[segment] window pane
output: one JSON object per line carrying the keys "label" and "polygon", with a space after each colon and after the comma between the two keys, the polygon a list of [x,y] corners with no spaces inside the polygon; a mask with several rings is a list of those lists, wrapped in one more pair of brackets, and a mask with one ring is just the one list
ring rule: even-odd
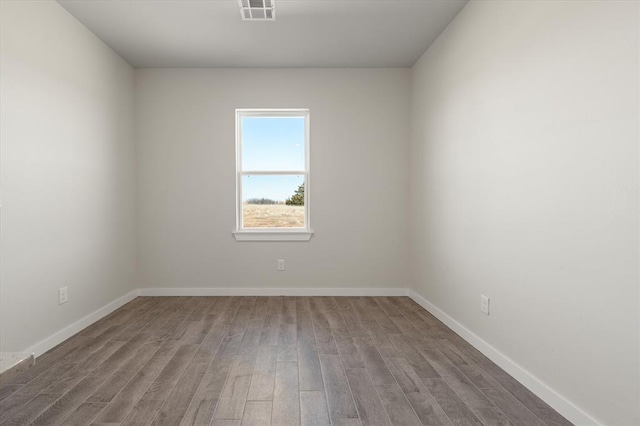
{"label": "window pane", "polygon": [[305,117],[250,117],[244,116],[242,120],[242,164],[243,170],[250,171],[254,170],[271,171],[300,171],[305,170]]}
{"label": "window pane", "polygon": [[242,228],[304,228],[305,224],[304,193],[304,176],[280,175],[247,175],[242,177]]}
{"label": "window pane", "polygon": [[253,19],[263,19],[265,18],[264,11],[263,9],[253,8],[251,10],[251,14]]}

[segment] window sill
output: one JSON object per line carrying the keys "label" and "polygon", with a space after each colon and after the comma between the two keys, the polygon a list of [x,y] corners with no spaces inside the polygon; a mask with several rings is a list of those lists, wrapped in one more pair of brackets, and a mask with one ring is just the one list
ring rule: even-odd
{"label": "window sill", "polygon": [[274,242],[287,241],[309,241],[313,235],[313,231],[234,231],[233,235],[237,241],[270,241]]}

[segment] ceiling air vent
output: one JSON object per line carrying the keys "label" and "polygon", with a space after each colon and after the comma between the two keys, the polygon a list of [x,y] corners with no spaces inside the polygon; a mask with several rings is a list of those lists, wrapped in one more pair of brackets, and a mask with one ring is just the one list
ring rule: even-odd
{"label": "ceiling air vent", "polygon": [[243,20],[249,21],[253,20],[258,21],[264,21],[275,20],[275,7],[274,0],[238,0],[239,2],[241,16]]}

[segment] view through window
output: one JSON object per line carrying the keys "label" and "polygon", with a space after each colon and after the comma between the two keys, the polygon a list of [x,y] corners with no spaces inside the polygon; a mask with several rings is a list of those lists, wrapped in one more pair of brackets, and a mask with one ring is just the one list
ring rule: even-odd
{"label": "view through window", "polygon": [[276,230],[280,231],[293,230],[309,230],[308,207],[309,202],[308,177],[308,110],[283,110],[237,110],[237,146],[238,230]]}

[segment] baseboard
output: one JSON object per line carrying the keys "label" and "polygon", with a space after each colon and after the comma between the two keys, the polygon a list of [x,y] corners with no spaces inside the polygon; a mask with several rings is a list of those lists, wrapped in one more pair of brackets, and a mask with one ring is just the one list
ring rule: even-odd
{"label": "baseboard", "polygon": [[407,290],[407,295],[426,310],[437,318],[504,370],[571,422],[577,425],[596,425],[600,423],[535,376],[471,331],[426,299],[412,290]]}
{"label": "baseboard", "polygon": [[37,357],[139,296],[408,296],[458,334],[477,349],[574,424],[587,425],[598,425],[599,422],[505,355],[465,327],[429,301],[412,290],[399,288],[250,288],[234,287],[236,288],[143,288],[135,290],[106,305],[41,341],[30,348],[21,352],[32,353]]}
{"label": "baseboard", "polygon": [[[48,337],[22,352],[29,354],[34,354],[36,358],[84,329],[132,300],[138,296],[138,290],[135,290],[111,302],[61,330]],[[11,368],[10,366],[4,370]],[[0,371],[1,374],[5,371]]]}
{"label": "baseboard", "polygon": [[241,287],[227,288],[143,288],[139,289],[139,296],[407,296],[407,290],[402,288],[291,288],[245,288]]}

